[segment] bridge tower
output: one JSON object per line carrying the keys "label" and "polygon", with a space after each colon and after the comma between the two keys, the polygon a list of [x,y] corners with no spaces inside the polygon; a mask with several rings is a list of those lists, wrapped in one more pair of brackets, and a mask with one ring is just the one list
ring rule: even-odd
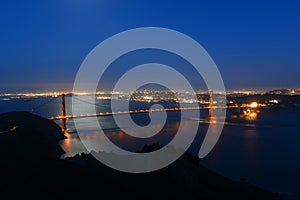
{"label": "bridge tower", "polygon": [[209,108],[212,108],[213,106],[213,90],[210,90],[209,93]]}
{"label": "bridge tower", "polygon": [[62,131],[65,132],[67,130],[66,125],[66,116],[65,101],[65,95],[66,94],[62,93],[62,111],[61,115],[62,119]]}
{"label": "bridge tower", "polygon": [[207,117],[211,118],[213,115],[213,90],[210,90],[209,93],[209,107],[208,105],[209,111],[209,116]]}

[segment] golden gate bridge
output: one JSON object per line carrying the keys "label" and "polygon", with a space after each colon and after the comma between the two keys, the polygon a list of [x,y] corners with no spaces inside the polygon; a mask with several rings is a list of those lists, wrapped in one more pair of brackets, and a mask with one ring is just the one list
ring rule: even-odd
{"label": "golden gate bridge", "polygon": [[[213,111],[214,109],[237,108],[237,106],[214,106],[213,103],[213,91],[209,91],[209,101],[208,106],[202,107],[197,106],[189,107],[175,107],[169,108],[149,109],[139,109],[126,111],[110,112],[104,112],[89,114],[77,115],[79,116],[71,115],[66,115],[65,95],[66,94],[62,93],[61,98],[61,104],[62,102],[61,109],[61,115],[59,116],[49,118],[49,119],[54,121],[59,120],[63,121],[61,127],[64,132],[67,130],[66,123],[67,120],[72,119],[79,118],[98,117],[102,117],[116,115],[138,114],[145,113],[166,112],[176,112],[180,111],[197,110],[209,110],[208,118],[211,118],[213,115]],[[91,102],[87,102],[85,103],[89,103]]]}

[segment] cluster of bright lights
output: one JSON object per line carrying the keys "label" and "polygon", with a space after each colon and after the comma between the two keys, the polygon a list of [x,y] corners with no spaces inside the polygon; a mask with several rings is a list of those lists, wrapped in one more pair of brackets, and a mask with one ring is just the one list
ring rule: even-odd
{"label": "cluster of bright lights", "polygon": [[258,107],[258,103],[256,102],[252,102],[250,105],[251,108],[257,108]]}

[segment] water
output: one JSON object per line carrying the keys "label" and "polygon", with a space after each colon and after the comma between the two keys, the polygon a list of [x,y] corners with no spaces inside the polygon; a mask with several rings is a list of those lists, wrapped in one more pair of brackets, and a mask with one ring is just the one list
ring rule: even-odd
{"label": "water", "polygon": [[207,167],[223,175],[234,179],[245,178],[250,182],[254,184],[270,190],[282,193],[291,198],[300,199],[299,190],[300,172],[299,174],[300,164],[300,155],[299,157],[300,148],[299,144],[300,140],[300,126],[299,122],[300,118],[299,111],[286,110],[277,112],[261,112],[257,120],[253,122],[256,125],[254,127],[234,126],[225,126],[220,139],[218,143],[208,157],[202,161]]}
{"label": "water", "polygon": [[[300,114],[299,110],[283,110],[279,111],[262,111],[258,114],[257,118],[252,120],[228,117],[228,121],[217,144],[209,155],[201,160],[202,164],[224,176],[237,180],[244,177],[249,182],[264,188],[281,193],[290,199],[300,199],[299,185],[300,177],[300,157],[298,154],[300,151]],[[179,122],[178,113],[174,112],[169,114],[167,123],[163,130],[165,131],[158,136],[147,140],[132,140],[132,138],[124,137],[124,133],[118,129],[111,117],[104,117],[100,120],[102,125],[110,139],[124,148],[133,151],[140,149],[147,143],[155,143],[166,144],[175,136]],[[50,98],[18,99],[6,99],[7,97],[0,97],[0,113],[23,110],[30,111],[34,108],[50,100]],[[82,145],[76,131],[73,120],[69,120],[67,123],[68,130],[70,134],[68,138],[60,143],[66,152],[66,156],[71,156],[77,153],[86,151]],[[46,117],[59,116],[61,103],[59,97],[45,106],[41,106],[33,110],[34,113]],[[207,128],[208,124],[200,124],[197,137],[189,150],[197,154]],[[82,137],[86,140],[96,140],[105,136],[96,131],[91,130]],[[109,101],[103,100],[98,100],[96,110],[98,112],[105,112],[109,111]],[[147,114],[140,114],[132,117],[140,125],[145,125],[150,122]],[[134,109],[149,108],[150,104],[146,103],[134,103],[130,105]],[[71,116],[71,97],[66,97],[67,114]],[[174,104],[168,103],[164,103],[166,107],[174,106]],[[207,115],[206,110],[200,113],[203,116]],[[83,101],[77,106],[83,106]],[[87,126],[83,122],[82,126]]]}

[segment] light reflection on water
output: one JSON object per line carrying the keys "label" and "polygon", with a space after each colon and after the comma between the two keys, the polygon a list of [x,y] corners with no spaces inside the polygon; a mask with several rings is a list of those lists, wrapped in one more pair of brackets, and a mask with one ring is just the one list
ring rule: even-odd
{"label": "light reflection on water", "polygon": [[[142,149],[144,145],[148,144],[152,144],[156,143],[162,145],[166,145],[175,135],[177,131],[180,124],[179,122],[168,122],[165,127],[161,127],[161,125],[154,125],[156,130],[157,128],[162,129],[160,133],[155,136],[148,139],[138,140],[132,137],[128,137],[123,131],[115,128],[106,130],[106,135],[101,131],[90,130],[86,133],[80,135],[80,139],[77,134],[67,134],[68,139],[62,140],[60,144],[66,153],[63,157],[73,156],[78,153],[84,152],[87,153],[86,149],[82,144],[81,140],[88,141],[92,141],[97,144],[101,144],[104,138],[104,137],[108,137],[112,142],[116,144],[116,145],[134,152]],[[189,125],[187,121],[186,121],[180,125],[184,127],[186,131],[184,134],[188,134],[188,127]],[[135,129],[127,129],[132,133]],[[96,151],[98,149],[92,149]]]}
{"label": "light reflection on water", "polygon": [[[94,148],[88,148],[98,152],[97,145],[103,143],[104,137],[108,137],[114,144],[122,148],[130,151],[135,152],[142,149],[144,145],[157,143],[163,146],[168,144],[176,134],[180,125],[183,128],[184,132],[182,135],[182,140],[189,136],[190,132],[190,124],[192,119],[185,120],[181,122],[172,120],[172,116],[177,115],[176,113],[171,113],[171,120],[166,123],[163,128],[159,123],[151,126],[157,126],[153,129],[161,129],[160,133],[152,137],[146,139],[140,140],[136,138],[132,137],[128,137],[126,133],[118,129],[116,125],[112,121],[112,117],[102,117],[101,120],[102,120],[101,125],[104,125],[105,129],[105,133],[94,128],[88,122],[88,118],[85,118],[86,122],[82,121],[79,125],[84,127],[86,133],[80,134],[80,139],[77,134],[68,134],[68,139],[61,141],[60,144],[66,153],[63,157],[73,156],[77,154],[82,152],[86,153],[88,152],[82,143],[81,140],[85,143],[92,143],[96,146]],[[198,138],[193,144],[195,145],[190,148],[190,151],[197,155],[198,153],[209,124],[211,125],[212,134],[214,134],[219,128],[218,120],[214,117],[207,117],[199,120]],[[249,124],[247,121],[242,123],[240,122],[226,122],[224,126],[252,127],[252,128],[257,125],[253,124]],[[256,129],[243,129],[248,137],[254,133]],[[75,130],[74,123],[71,119],[68,123],[68,127],[73,127]],[[140,114],[142,120],[147,114]],[[133,132],[136,130],[128,128],[129,132]],[[175,144],[177,148],[181,148],[180,144]],[[244,145],[250,145],[248,140]]]}

